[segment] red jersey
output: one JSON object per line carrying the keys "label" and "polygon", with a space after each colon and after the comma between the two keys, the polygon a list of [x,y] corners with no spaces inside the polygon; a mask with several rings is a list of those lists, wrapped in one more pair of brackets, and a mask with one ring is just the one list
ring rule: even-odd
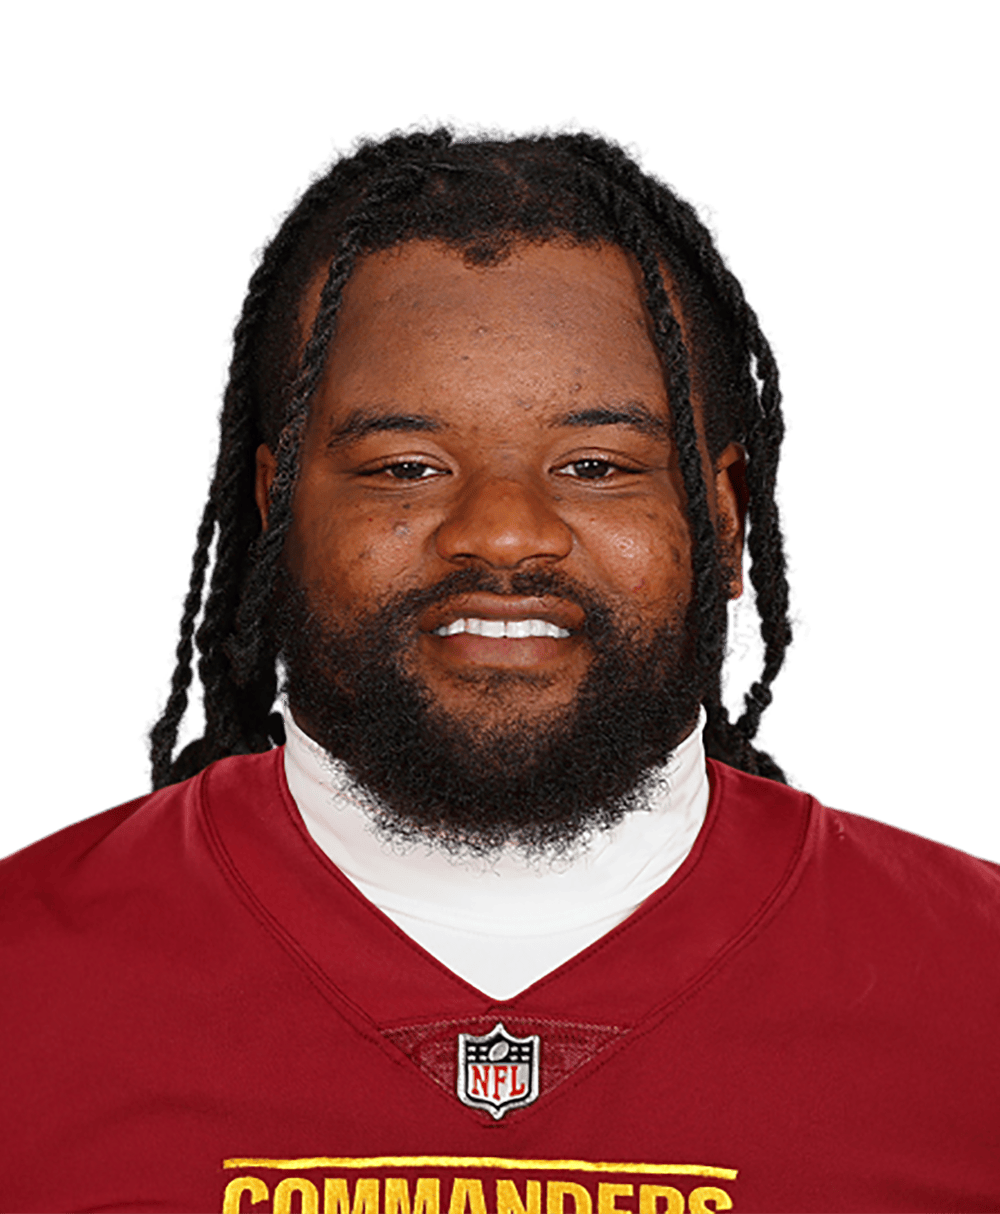
{"label": "red jersey", "polygon": [[0,1208],[10,1211],[252,1211],[258,1214],[664,1214],[705,1211],[995,1211],[1000,1209],[1000,871],[994,866],[881,824],[824,808],[807,795],[709,761],[711,803],[695,848],[675,875],[620,926],[513,999],[501,1003],[472,988],[415,944],[340,874],[307,833],[284,781],[281,751],[220,761],[198,776],[57,833],[0,864],[4,1042]]}

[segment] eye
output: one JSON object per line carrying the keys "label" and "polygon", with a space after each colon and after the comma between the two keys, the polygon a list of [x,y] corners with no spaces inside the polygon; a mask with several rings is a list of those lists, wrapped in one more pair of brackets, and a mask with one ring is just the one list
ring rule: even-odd
{"label": "eye", "polygon": [[361,475],[374,477],[386,474],[393,479],[399,481],[421,481],[445,474],[443,470],[425,462],[417,460],[403,460],[364,471]]}
{"label": "eye", "polygon": [[592,458],[576,460],[564,466],[561,470],[576,479],[589,480],[599,480],[606,479],[614,470],[629,471],[628,469],[621,469],[616,465],[607,460]]}
{"label": "eye", "polygon": [[426,464],[414,461],[408,461],[390,465],[384,469],[389,475],[398,480],[418,480],[427,479],[430,474],[434,474],[437,470]]}

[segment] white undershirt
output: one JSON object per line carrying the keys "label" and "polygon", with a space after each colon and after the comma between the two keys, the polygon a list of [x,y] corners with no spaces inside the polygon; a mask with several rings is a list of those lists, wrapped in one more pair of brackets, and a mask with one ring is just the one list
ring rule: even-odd
{"label": "white undershirt", "polygon": [[668,880],[688,855],[704,820],[710,795],[701,733],[706,719],[704,708],[694,731],[680,744],[662,774],[647,810],[636,810],[610,831],[598,832],[568,859],[532,860],[510,847],[496,859],[456,858],[427,844],[404,846],[379,837],[344,766],[330,756],[297,726],[286,706],[284,714],[287,739],[284,762],[288,785],[311,836],[342,873],[376,906],[429,953],[476,988],[496,999],[510,999],[611,930]]}

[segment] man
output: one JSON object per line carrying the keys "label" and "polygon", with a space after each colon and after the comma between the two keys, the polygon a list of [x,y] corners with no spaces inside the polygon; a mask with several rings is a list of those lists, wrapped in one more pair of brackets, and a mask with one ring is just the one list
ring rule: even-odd
{"label": "man", "polygon": [[[155,793],[47,839],[5,862],[6,1209],[207,1210],[361,1214],[655,1214],[718,1210],[994,1210],[1000,1207],[997,1020],[1000,874],[985,862],[820,805],[786,786],[779,766],[751,744],[791,634],[774,481],[782,430],[776,370],[753,313],[691,210],[607,143],[585,135],[464,143],[440,131],[366,145],[311,186],[265,253],[237,328],[217,471],[199,535],[170,702],[152,734]],[[764,670],[735,724],[720,701],[727,599],[740,594],[745,526],[765,650]],[[212,540],[215,566],[198,634],[205,734],[174,758]],[[280,667],[287,706],[273,712]]]}

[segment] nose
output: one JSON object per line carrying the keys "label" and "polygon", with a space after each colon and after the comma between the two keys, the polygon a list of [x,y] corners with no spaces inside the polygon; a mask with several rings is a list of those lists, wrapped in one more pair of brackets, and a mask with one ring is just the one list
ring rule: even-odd
{"label": "nose", "polygon": [[439,528],[436,537],[437,552],[446,561],[478,560],[492,567],[510,569],[535,559],[560,560],[568,555],[573,546],[573,534],[540,487],[519,479],[495,477],[481,477],[470,483],[465,493],[455,502],[449,515]]}

